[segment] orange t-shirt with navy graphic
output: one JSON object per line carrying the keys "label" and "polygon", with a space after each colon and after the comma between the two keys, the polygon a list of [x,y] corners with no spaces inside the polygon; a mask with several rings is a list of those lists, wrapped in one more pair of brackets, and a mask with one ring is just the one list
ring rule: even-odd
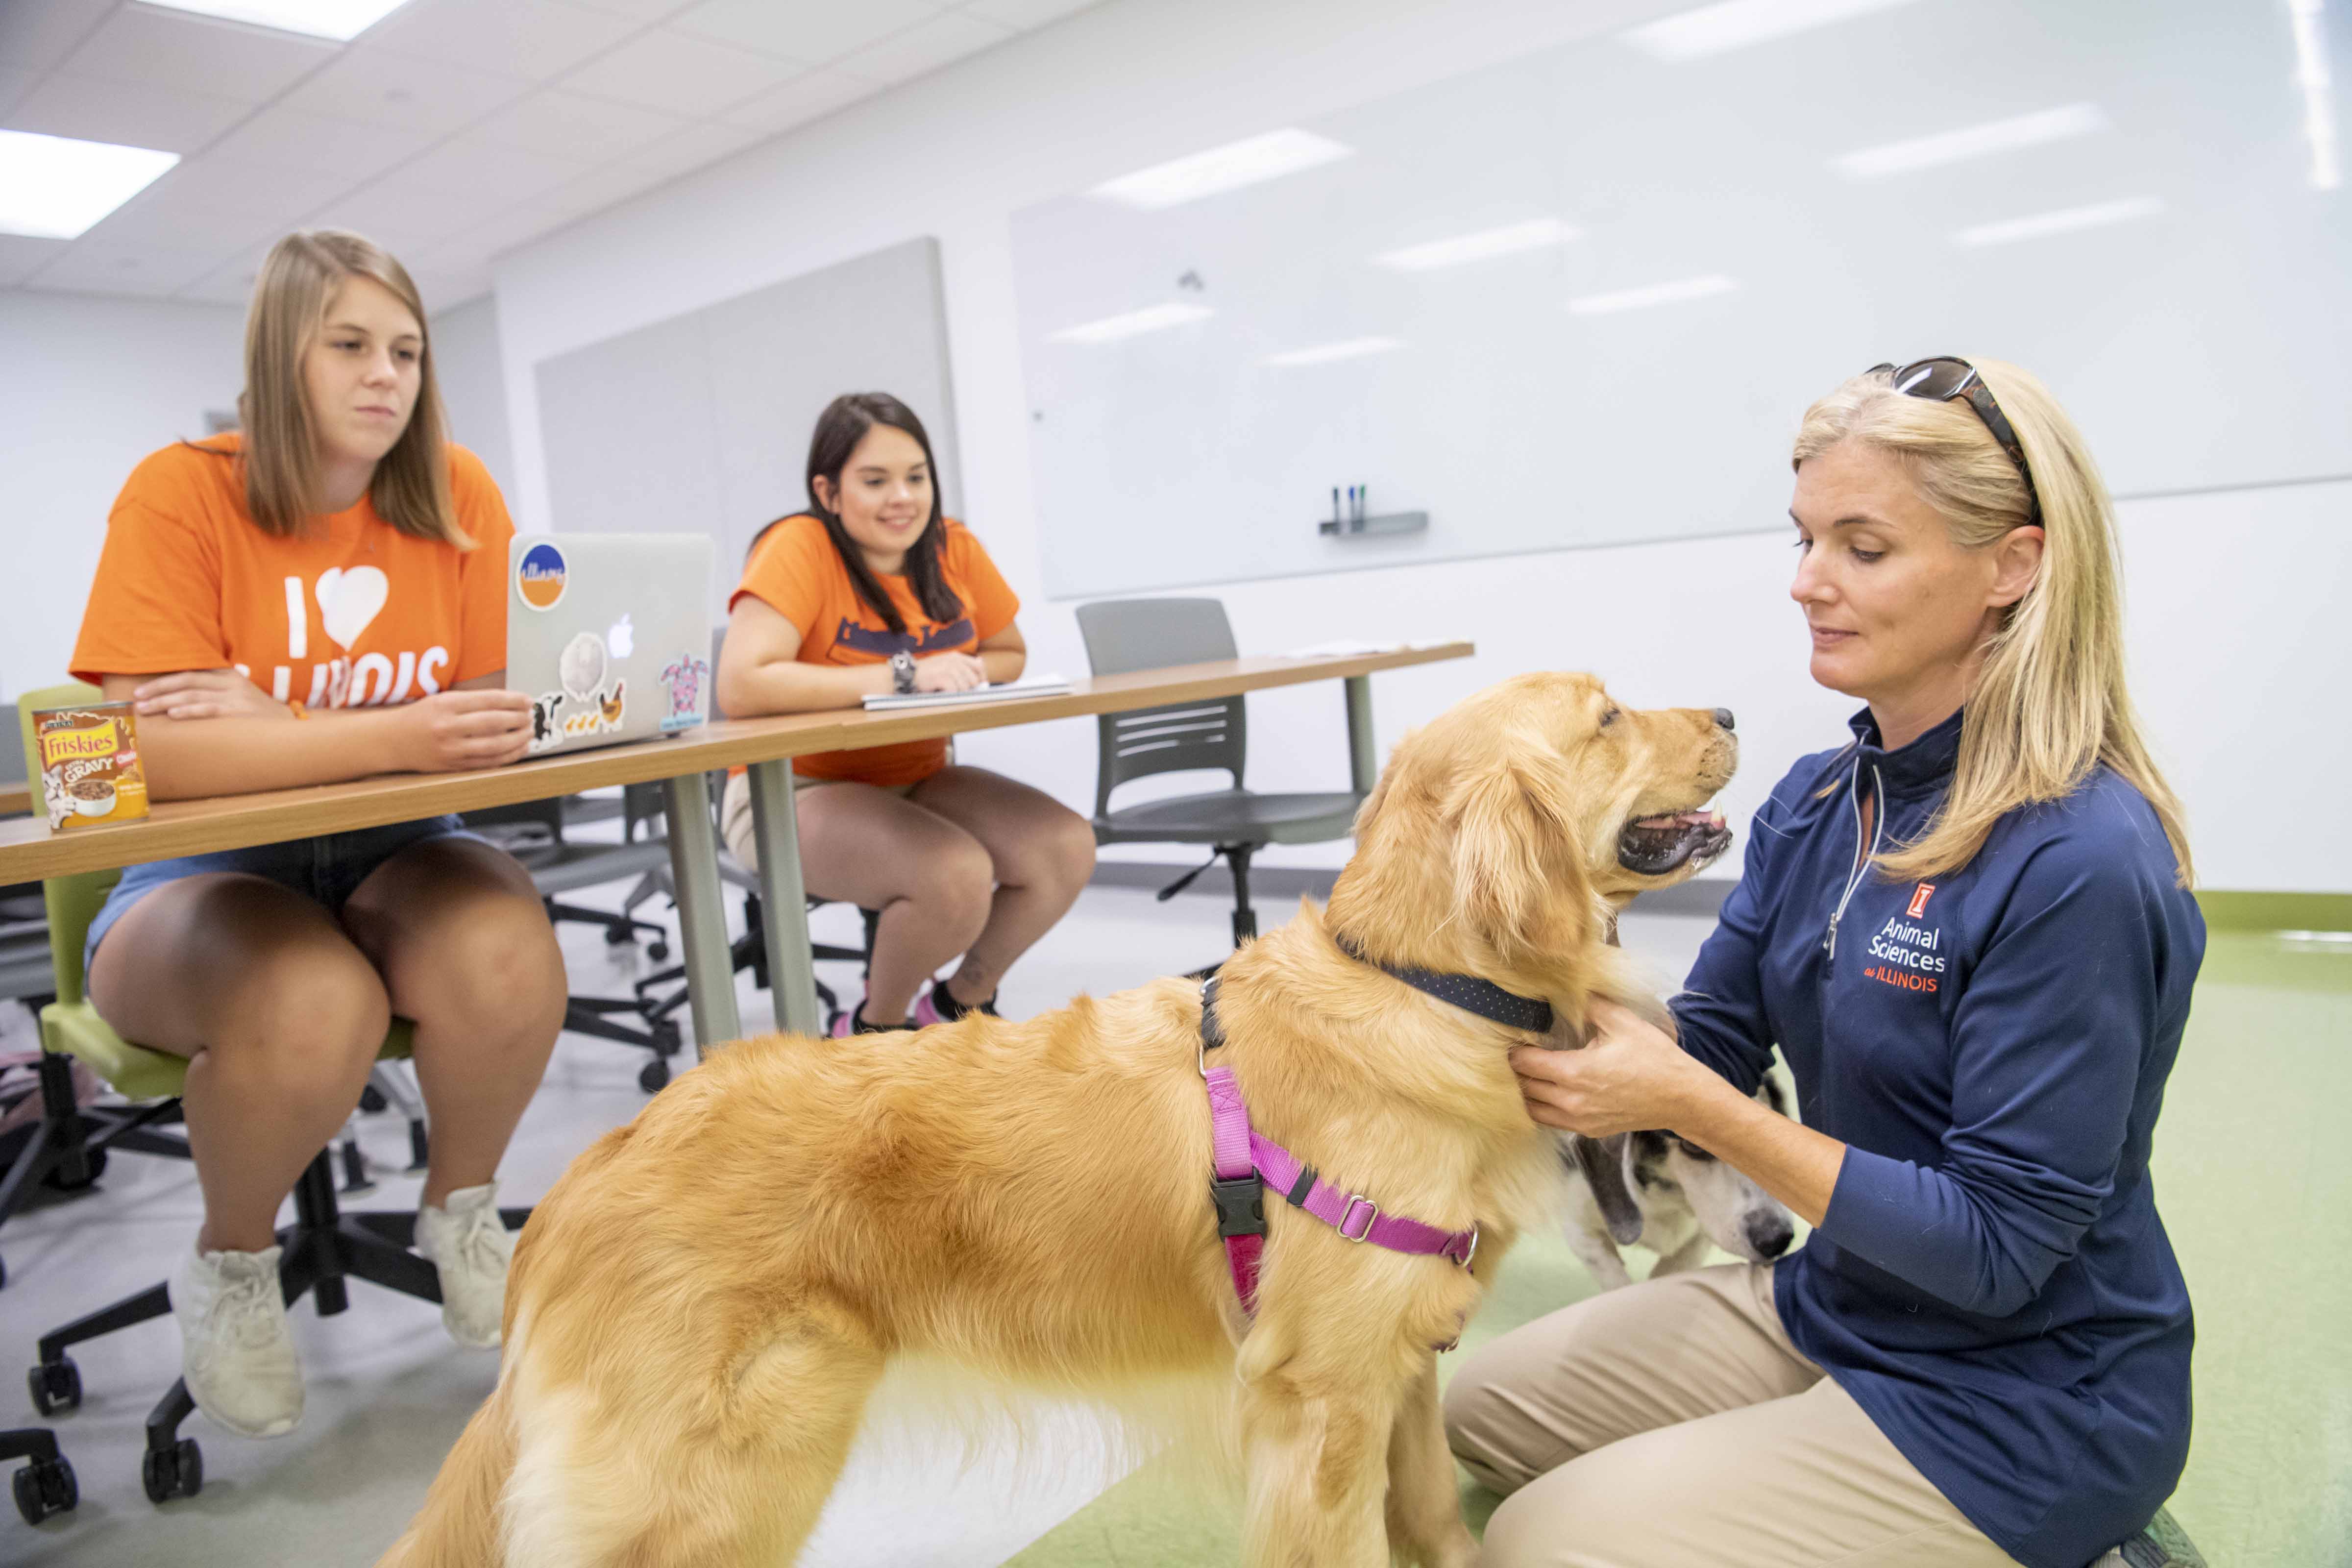
{"label": "orange t-shirt with navy graphic", "polygon": [[[919,658],[944,652],[972,652],[1013,622],[1020,603],[974,535],[954,519],[942,519],[941,575],[962,606],[959,616],[938,623],[924,610],[904,574],[877,576],[908,630],[894,634],[860,595],[821,520],[799,513],[772,525],[753,550],[729,609],[748,594],[761,600],[803,633],[799,660],[840,667],[882,663],[902,649]],[[817,753],[793,758],[794,772],[803,777],[896,786],[919,782],[947,763],[947,740],[934,739],[857,750]]]}
{"label": "orange t-shirt with navy graphic", "polygon": [[474,454],[453,445],[446,447],[456,518],[475,544],[471,551],[402,532],[380,518],[369,500],[317,519],[295,537],[272,536],[255,525],[245,504],[238,437],[233,434],[163,448],[136,467],[114,504],[72,663],[79,679],[234,667],[277,700],[321,708],[401,705],[503,668],[506,650],[506,569],[514,529],[495,483]]}

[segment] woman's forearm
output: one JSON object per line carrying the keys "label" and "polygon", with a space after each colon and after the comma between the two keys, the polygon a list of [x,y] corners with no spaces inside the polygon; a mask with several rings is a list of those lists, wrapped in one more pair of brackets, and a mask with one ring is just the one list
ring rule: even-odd
{"label": "woman's forearm", "polygon": [[887,663],[834,668],[784,658],[751,666],[719,692],[720,703],[729,713],[744,717],[825,710],[856,707],[865,696],[888,693],[896,689],[892,672]]}
{"label": "woman's forearm", "polygon": [[407,765],[397,742],[404,710],[398,708],[340,710],[309,722],[245,716],[177,721],[159,716],[140,719],[137,734],[151,796],[162,802],[337,783],[404,769]]}
{"label": "woman's forearm", "polygon": [[1846,1145],[1748,1098],[1709,1070],[1673,1130],[1743,1173],[1811,1225],[1820,1226],[1828,1211],[1845,1156]]}
{"label": "woman's forearm", "polygon": [[1017,679],[1025,668],[1026,657],[1025,648],[983,648],[979,653],[991,684],[1000,684]]}

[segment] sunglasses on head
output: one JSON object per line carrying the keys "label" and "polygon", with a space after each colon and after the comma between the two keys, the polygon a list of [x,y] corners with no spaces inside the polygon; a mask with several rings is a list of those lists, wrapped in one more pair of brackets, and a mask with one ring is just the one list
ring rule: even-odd
{"label": "sunglasses on head", "polygon": [[1890,373],[1895,392],[1939,402],[1965,399],[2016,468],[2029,494],[2029,524],[2041,521],[2038,496],[2020,440],[1985,382],[1969,362],[1949,355],[1919,360],[1898,367],[1890,363],[1882,363],[1864,374]]}

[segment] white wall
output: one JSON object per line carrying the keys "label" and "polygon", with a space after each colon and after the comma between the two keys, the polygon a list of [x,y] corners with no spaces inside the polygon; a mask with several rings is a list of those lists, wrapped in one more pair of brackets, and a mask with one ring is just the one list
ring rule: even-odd
{"label": "white wall", "polygon": [[[532,366],[564,351],[923,233],[940,237],[969,516],[1027,603],[1023,620],[1037,670],[1085,668],[1068,605],[1045,603],[1008,233],[1010,212],[1136,167],[1679,7],[1676,0],[1289,0],[1276,7],[1244,0],[1118,0],[769,143],[512,254],[499,268],[497,295],[515,444],[517,517],[526,528],[549,524]],[[1731,706],[1738,713],[1748,760],[1725,805],[1743,817],[1797,754],[1838,742],[1846,701],[1807,682],[1800,620],[1782,595],[1790,563],[1783,538],[1765,535],[1451,563],[1223,587],[1244,648],[1272,651],[1339,637],[1475,636],[1478,658],[1378,678],[1374,700],[1382,747],[1464,693],[1520,669],[1593,668],[1629,702]],[[2346,726],[2308,721],[2337,705],[2329,678],[2352,664],[2324,585],[2352,579],[2352,531],[2342,526],[2352,485],[2134,503],[2124,510],[2141,703],[2189,800],[2208,886],[2352,889],[2352,845],[2340,837],[2276,831],[2287,779],[2341,778],[2352,763]],[[1250,783],[1260,788],[1334,787],[1345,775],[1344,730],[1337,689],[1309,688],[1254,697]],[[1092,726],[1075,722],[969,737],[961,754],[1037,783],[1076,805],[1092,800]],[[1277,863],[1336,865],[1345,848],[1326,845],[1267,857]],[[2272,759],[2286,735],[2299,743],[2291,771]]]}
{"label": "white wall", "polygon": [[0,289],[0,530],[5,530],[8,565],[5,609],[0,611],[0,700],[64,679],[114,498],[140,458],[176,439],[205,437],[206,410],[232,411],[241,383],[242,310],[236,307]]}
{"label": "white wall", "polygon": [[515,468],[495,295],[486,295],[433,315],[430,325],[436,375],[449,420],[449,437],[478,456],[512,506]]}

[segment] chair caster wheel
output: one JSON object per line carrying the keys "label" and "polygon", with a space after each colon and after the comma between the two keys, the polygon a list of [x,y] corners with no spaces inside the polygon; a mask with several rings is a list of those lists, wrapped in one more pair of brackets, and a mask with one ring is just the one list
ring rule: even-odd
{"label": "chair caster wheel", "polygon": [[388,1101],[380,1090],[372,1083],[362,1087],[359,1104],[362,1111],[368,1114],[379,1114],[387,1109]]}
{"label": "chair caster wheel", "polygon": [[670,956],[670,948],[666,940],[656,939],[648,945],[647,952],[651,959],[658,963],[665,961]]}
{"label": "chair caster wheel", "polygon": [[647,1093],[656,1093],[670,1081],[671,1073],[668,1063],[663,1058],[656,1058],[642,1068],[638,1075],[639,1086]]}
{"label": "chair caster wheel", "polygon": [[61,1456],[53,1461],[35,1461],[14,1472],[13,1491],[17,1510],[27,1524],[37,1525],[51,1515],[74,1510],[79,1500],[78,1480],[69,1461]]}
{"label": "chair caster wheel", "polygon": [[77,1364],[68,1357],[61,1357],[57,1363],[38,1364],[28,1370],[26,1379],[32,1403],[38,1413],[45,1416],[79,1407],[82,1401],[83,1392]]}
{"label": "chair caster wheel", "polygon": [[82,1180],[70,1182],[63,1179],[61,1171],[52,1170],[43,1179],[44,1185],[59,1192],[78,1192],[85,1190],[95,1184],[102,1174],[106,1167],[108,1155],[104,1149],[87,1151],[83,1157],[87,1173]]}
{"label": "chair caster wheel", "polygon": [[204,1479],[201,1451],[195,1439],[183,1437],[168,1449],[148,1449],[142,1457],[142,1481],[149,1500],[159,1505],[175,1497],[194,1497],[201,1491]]}
{"label": "chair caster wheel", "polygon": [[625,928],[614,927],[607,929],[604,938],[606,944],[612,948],[630,944],[634,939],[634,933]]}

